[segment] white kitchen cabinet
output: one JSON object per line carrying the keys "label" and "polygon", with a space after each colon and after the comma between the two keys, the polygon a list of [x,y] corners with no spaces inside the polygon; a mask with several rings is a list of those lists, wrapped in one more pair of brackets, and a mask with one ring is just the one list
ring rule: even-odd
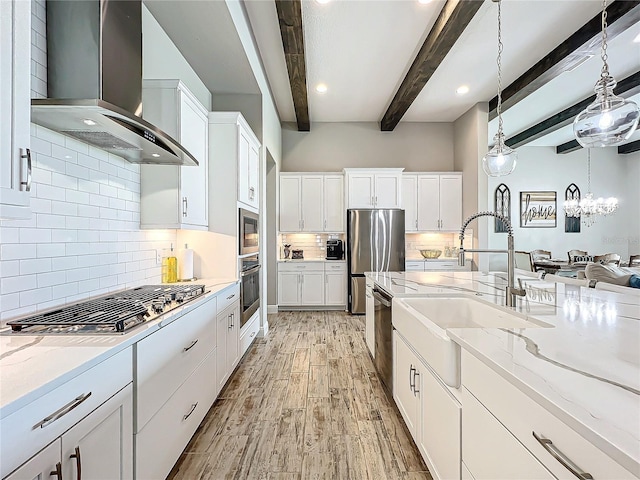
{"label": "white kitchen cabinet", "polygon": [[180,80],[143,80],[143,88],[144,118],[161,129],[174,138],[198,161],[199,166],[141,165],[140,199],[141,203],[141,228],[204,229],[208,228],[208,167],[208,127],[207,110],[186,87]]}
{"label": "white kitchen cabinet", "polygon": [[259,207],[259,172],[260,144],[247,123],[240,122],[238,136],[239,140],[238,171],[238,201],[257,210]]}
{"label": "white kitchen cabinet", "polygon": [[308,271],[300,275],[301,279],[300,287],[301,295],[300,293],[301,305],[310,306],[317,306],[325,304],[324,297],[325,284],[324,279],[324,271]]}
{"label": "white kitchen cabinet", "polygon": [[278,270],[278,302],[279,306],[297,306],[301,304],[300,291],[300,272],[280,271],[280,267]]}
{"label": "white kitchen cabinet", "polygon": [[325,285],[324,300],[324,304],[328,306],[346,306],[347,278],[346,263],[342,262],[336,263],[330,263],[325,263],[324,279]]}
{"label": "white kitchen cabinet", "polygon": [[253,316],[242,327],[240,333],[240,348],[239,355],[241,359],[250,346],[252,342],[256,339],[260,328],[260,312],[258,311],[253,314]]}
{"label": "white kitchen cabinet", "polygon": [[347,188],[347,209],[362,208],[401,208],[402,168],[360,169],[347,168],[344,169]]}
{"label": "white kitchen cabinet", "polygon": [[394,329],[393,336],[393,397],[409,431],[417,444],[419,443],[420,425],[420,398],[422,389],[421,384],[421,377],[419,364],[419,360],[398,333]]}
{"label": "white kitchen cabinet", "polygon": [[471,271],[471,262],[466,262],[464,266],[459,266],[457,260],[409,260],[405,262],[405,271],[415,271],[424,272],[435,271]]}
{"label": "white kitchen cabinet", "polygon": [[6,0],[0,2],[0,110],[2,114],[0,118],[0,219],[25,219],[31,217],[30,198],[32,166],[30,147],[30,79],[31,57],[31,1]]}
{"label": "white kitchen cabinet", "polygon": [[454,231],[460,229],[462,220],[462,174],[458,173],[449,174],[417,174],[417,231]]}
{"label": "white kitchen cabinet", "polygon": [[216,322],[217,342],[217,354],[218,358],[217,363],[215,380],[217,385],[216,392],[221,391],[235,368],[240,358],[240,341],[239,337],[240,323],[241,322],[239,301],[237,299],[223,310],[218,313]]}
{"label": "white kitchen cabinet", "polygon": [[[209,230],[232,238],[237,239],[239,228],[238,206],[259,213],[259,156],[260,144],[246,121],[240,112],[210,112],[208,116],[209,126],[209,212],[216,212],[209,217]],[[249,186],[254,181],[249,179],[250,173],[254,177],[258,175],[257,186]],[[258,166],[249,166],[257,160]],[[249,198],[251,192],[254,198]],[[254,192],[249,190],[254,187]]]}
{"label": "white kitchen cabinet", "polygon": [[405,271],[416,271],[423,272],[424,270],[424,261],[418,261],[405,261]]}
{"label": "white kitchen cabinet", "polygon": [[279,231],[284,232],[340,232],[344,231],[343,175],[309,174],[297,174],[285,173],[280,175],[280,222]]}
{"label": "white kitchen cabinet", "polygon": [[375,358],[375,302],[373,296],[373,281],[369,279],[366,280],[365,303],[366,308],[365,319],[365,340],[370,353],[373,358]]}
{"label": "white kitchen cabinet", "polygon": [[284,307],[308,307],[325,305],[325,290],[326,286],[324,262],[279,262],[278,267],[278,305]]}
{"label": "white kitchen cabinet", "polygon": [[57,439],[30,459],[23,465],[10,475],[3,480],[44,480],[50,478],[60,480],[63,478],[62,473],[61,452],[60,439]]}
{"label": "white kitchen cabinet", "polygon": [[418,222],[417,175],[404,173],[402,175],[402,197],[401,208],[405,210],[405,231],[409,232],[418,230]]}

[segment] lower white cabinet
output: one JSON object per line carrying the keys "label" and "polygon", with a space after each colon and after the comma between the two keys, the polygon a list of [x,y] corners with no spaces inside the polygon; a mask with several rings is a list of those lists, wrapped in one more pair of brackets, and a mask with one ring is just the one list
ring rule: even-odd
{"label": "lower white cabinet", "polygon": [[239,300],[236,299],[217,315],[216,326],[218,350],[218,359],[215,378],[216,386],[216,394],[223,388],[239,361],[240,357],[240,342],[239,338],[240,322],[241,321]]}
{"label": "lower white cabinet", "polygon": [[449,391],[439,380],[423,360],[416,354],[405,338],[394,329],[393,336],[393,362],[394,368],[393,393],[394,399],[403,418],[434,479],[461,479],[461,406]]}
{"label": "lower white cabinet", "polygon": [[373,289],[373,281],[369,279],[366,280],[365,303],[366,308],[365,323],[365,338],[367,346],[372,357],[375,358],[375,304],[372,291]]}
{"label": "lower white cabinet", "polygon": [[297,307],[346,306],[346,262],[316,262],[310,261],[305,263],[283,262],[278,263],[278,305],[284,307]]}
{"label": "lower white cabinet", "polygon": [[251,344],[257,337],[260,327],[260,312],[256,311],[246,324],[242,326],[240,333],[240,351],[239,355],[241,358],[248,349]]}
{"label": "lower white cabinet", "polygon": [[25,479],[42,480],[57,477],[58,480],[62,477],[62,469],[60,439],[57,439],[29,460],[17,470],[4,479],[7,480],[27,480]]}
{"label": "lower white cabinet", "polygon": [[423,271],[427,272],[434,271],[471,271],[471,262],[466,262],[464,266],[460,266],[457,260],[453,259],[447,260],[410,260],[405,262],[405,271]]}

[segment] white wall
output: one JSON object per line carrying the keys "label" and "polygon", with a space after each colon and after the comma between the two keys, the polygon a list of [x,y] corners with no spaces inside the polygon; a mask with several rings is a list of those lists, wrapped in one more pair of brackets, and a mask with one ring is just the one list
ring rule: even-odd
{"label": "white wall", "polygon": [[640,151],[626,156],[627,170],[627,190],[628,200],[626,203],[628,207],[628,226],[629,230],[628,247],[630,255],[640,254]]}
{"label": "white wall", "polygon": [[[591,227],[581,225],[581,233],[564,233],[564,215],[562,209],[565,191],[569,184],[574,183],[580,188],[582,195],[587,194],[587,151],[583,149],[569,154],[557,155],[553,147],[522,147],[517,150],[519,156],[515,172],[508,176],[499,178],[489,178],[488,189],[489,208],[493,211],[495,187],[504,182],[511,189],[511,219],[513,224],[516,250],[530,251],[536,249],[550,250],[553,257],[566,259],[569,249],[587,250],[590,254],[619,253],[623,259],[628,258],[630,240],[638,237],[638,219],[640,208],[638,197],[638,164],[640,158],[630,159],[617,155],[616,148],[594,148],[591,152],[591,189],[596,197],[616,196],[620,204],[618,212],[611,216],[598,219]],[[519,199],[521,191],[544,191],[557,191],[557,226],[553,228],[520,228]],[[506,247],[506,234],[494,233],[493,220],[485,219],[489,226],[489,248],[502,248]],[[505,263],[504,255],[492,257],[491,269],[501,268]],[[630,219],[635,219],[635,225]]]}
{"label": "white wall", "polygon": [[340,171],[346,167],[404,167],[406,171],[452,171],[454,166],[453,141],[453,123],[400,123],[393,132],[382,132],[378,123],[352,122],[354,123],[312,123],[310,132],[298,132],[295,124],[285,124],[282,131],[283,145],[282,171]]}

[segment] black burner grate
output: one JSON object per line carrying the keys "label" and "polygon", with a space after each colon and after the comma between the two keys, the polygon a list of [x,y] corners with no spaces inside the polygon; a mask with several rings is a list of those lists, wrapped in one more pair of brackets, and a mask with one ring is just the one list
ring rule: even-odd
{"label": "black burner grate", "polygon": [[148,309],[154,301],[160,301],[168,303],[176,299],[176,294],[181,294],[185,300],[191,299],[204,293],[204,285],[164,286],[148,285],[108,295],[84,302],[14,321],[7,322],[13,329],[19,331],[22,327],[35,326],[74,326],[79,325],[102,326],[111,326],[118,332],[125,330],[128,320],[137,318],[139,324],[148,314]]}

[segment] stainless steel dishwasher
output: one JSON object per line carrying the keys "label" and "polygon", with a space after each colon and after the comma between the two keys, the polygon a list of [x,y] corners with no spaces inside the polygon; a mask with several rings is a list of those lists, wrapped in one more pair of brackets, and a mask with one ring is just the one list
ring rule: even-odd
{"label": "stainless steel dishwasher", "polygon": [[392,395],[393,381],[392,329],[392,296],[381,290],[375,287],[372,292],[374,299],[374,319],[375,341],[375,357],[374,361],[376,369],[387,392]]}

